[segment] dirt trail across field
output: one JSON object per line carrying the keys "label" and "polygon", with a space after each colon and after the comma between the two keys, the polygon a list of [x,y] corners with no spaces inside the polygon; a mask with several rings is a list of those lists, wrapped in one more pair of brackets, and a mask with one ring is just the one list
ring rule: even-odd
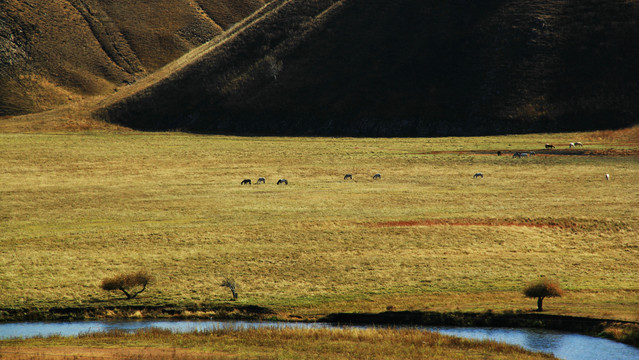
{"label": "dirt trail across field", "polygon": [[[567,149],[563,150],[534,150],[537,154],[533,156],[613,156],[639,156],[639,149],[600,149],[594,150],[586,149],[588,150],[580,149]],[[459,150],[455,151],[433,151],[422,153],[425,154],[432,154],[436,155],[443,154],[474,155],[479,156],[498,156],[497,151],[499,150]],[[524,152],[528,152],[525,150],[512,150],[505,151],[501,150],[502,156],[512,156],[515,151]]]}
{"label": "dirt trail across field", "polygon": [[397,221],[391,221],[372,224],[375,227],[400,227],[423,226],[516,226],[525,227],[548,228],[566,228],[572,226],[569,224],[564,224],[557,222],[550,222],[546,223],[538,222],[529,222],[513,220],[489,219],[429,219],[427,220]]}

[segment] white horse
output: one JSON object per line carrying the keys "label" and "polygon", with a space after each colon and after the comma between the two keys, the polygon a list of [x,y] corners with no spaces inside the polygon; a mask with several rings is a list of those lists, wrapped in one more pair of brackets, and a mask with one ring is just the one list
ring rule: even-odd
{"label": "white horse", "polygon": [[571,148],[575,147],[575,143],[569,143],[569,148]]}
{"label": "white horse", "polygon": [[574,145],[575,146],[583,147],[583,144],[580,142],[575,142]]}
{"label": "white horse", "polygon": [[606,180],[609,180],[610,176],[607,172],[605,175]]}

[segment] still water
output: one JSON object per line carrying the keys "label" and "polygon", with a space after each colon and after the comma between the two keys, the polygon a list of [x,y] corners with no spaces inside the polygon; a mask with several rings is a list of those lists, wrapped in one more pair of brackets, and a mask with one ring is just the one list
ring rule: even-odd
{"label": "still water", "polygon": [[[639,349],[609,340],[576,334],[537,329],[496,328],[422,327],[418,329],[434,331],[444,334],[473,339],[488,339],[521,346],[529,350],[550,353],[560,358],[570,360],[601,360],[605,359],[616,360],[631,360],[639,359]],[[242,329],[266,327],[285,328],[340,328],[340,326],[326,323],[286,323],[282,322],[212,321],[84,321],[80,322],[33,322],[0,324],[0,339],[55,335],[70,336],[76,336],[83,333],[108,331],[116,329],[133,330],[153,327],[171,330],[175,332],[185,332],[197,330],[232,329]]]}

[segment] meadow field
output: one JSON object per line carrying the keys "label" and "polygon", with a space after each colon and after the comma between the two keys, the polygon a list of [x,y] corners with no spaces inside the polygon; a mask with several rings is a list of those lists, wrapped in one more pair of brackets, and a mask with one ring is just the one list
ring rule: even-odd
{"label": "meadow field", "polygon": [[[536,302],[521,295],[525,284],[542,276],[556,278],[567,294],[544,302],[546,313],[639,321],[639,140],[637,128],[629,132],[606,132],[460,138],[322,138],[236,137],[120,131],[95,131],[71,133],[0,134],[0,228],[0,306],[1,310],[61,307],[99,307],[107,305],[200,306],[204,308],[221,304],[256,305],[272,309],[276,318],[315,319],[337,311],[380,312],[388,310],[471,311],[534,311]],[[121,294],[104,292],[99,286],[104,277],[145,269],[156,279],[137,299],[126,301]],[[240,298],[231,303],[229,289],[219,286],[224,276],[236,279]],[[516,151],[537,150],[535,157],[516,159],[510,156]],[[583,141],[584,148],[568,149],[568,142]],[[544,143],[555,143],[557,150],[544,150]],[[287,178],[289,185],[275,185],[279,178]],[[244,178],[251,178],[253,185],[239,185]],[[255,184],[258,177],[266,177],[266,184]],[[475,172],[483,172],[484,178],[473,179]],[[343,180],[345,173],[353,174],[353,180]],[[381,180],[372,180],[374,173],[381,173]]]}

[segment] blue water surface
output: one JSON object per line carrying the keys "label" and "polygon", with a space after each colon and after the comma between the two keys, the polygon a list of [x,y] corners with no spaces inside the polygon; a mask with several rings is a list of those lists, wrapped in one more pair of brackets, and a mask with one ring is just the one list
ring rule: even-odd
{"label": "blue water surface", "polygon": [[[492,340],[520,346],[529,350],[550,353],[561,359],[574,360],[639,360],[639,349],[631,346],[600,338],[576,334],[540,329],[500,328],[423,327],[417,327],[420,329],[438,332],[443,334],[472,339],[487,340]],[[267,327],[276,328],[342,328],[344,327],[325,323],[264,322],[250,321],[187,321],[149,320],[147,321],[86,321],[64,322],[29,322],[0,324],[0,339],[21,338],[56,335],[71,336],[94,332],[101,332],[118,329],[130,331],[147,328],[155,328],[166,329],[176,332],[188,332],[198,330],[233,329],[246,329]]]}

